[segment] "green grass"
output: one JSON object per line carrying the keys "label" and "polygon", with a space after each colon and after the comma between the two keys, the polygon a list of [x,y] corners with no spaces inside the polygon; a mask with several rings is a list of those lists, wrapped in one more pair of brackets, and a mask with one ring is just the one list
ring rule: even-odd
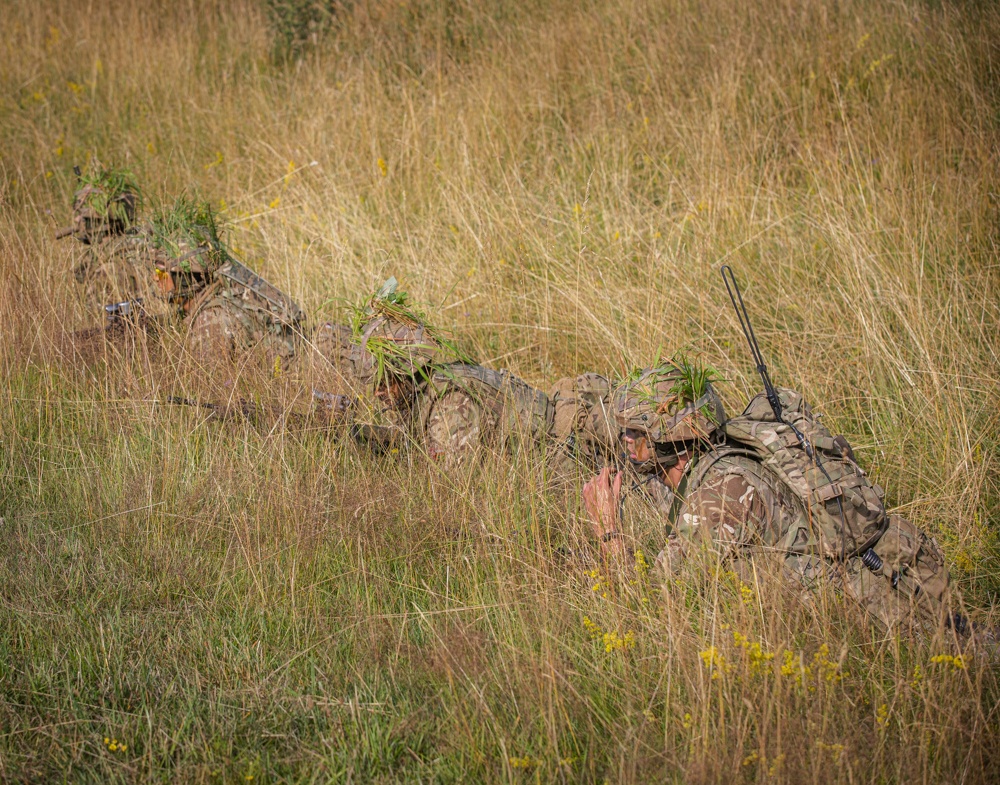
{"label": "green grass", "polygon": [[[1000,94],[996,77],[1000,16],[990,4],[857,2],[796,4],[708,2],[353,3],[298,61],[276,62],[265,7],[256,3],[149,4],[115,9],[49,1],[11,4],[0,52],[0,543],[0,781],[393,782],[397,781],[988,782],[998,768],[997,669],[980,653],[961,651],[944,637],[912,642],[881,634],[831,592],[804,603],[764,571],[754,583],[708,561],[662,594],[652,571],[599,564],[576,490],[550,482],[536,454],[495,455],[455,476],[415,454],[373,456],[338,435],[265,423],[207,422],[200,412],[151,402],[210,383],[217,399],[245,397],[283,407],[302,392],[264,362],[199,380],[182,353],[183,330],[162,335],[162,348],[84,365],[65,352],[67,331],[97,324],[70,273],[84,248],[52,237],[71,210],[74,163],[117,162],[134,172],[150,212],[191,193],[216,208],[235,252],[319,319],[347,317],[334,303],[354,302],[390,276],[471,354],[547,389],[558,376],[593,370],[616,375],[682,351],[719,370],[726,407],[735,411],[760,388],[717,268],[734,265],[775,383],[801,389],[835,432],[846,434],[893,507],[939,538],[972,614],[996,622],[1000,428],[997,411]],[[629,529],[651,563],[663,530],[630,502]]]}

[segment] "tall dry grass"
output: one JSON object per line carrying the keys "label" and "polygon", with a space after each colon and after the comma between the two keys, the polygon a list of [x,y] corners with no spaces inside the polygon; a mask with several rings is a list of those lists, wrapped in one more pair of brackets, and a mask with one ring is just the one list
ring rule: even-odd
{"label": "tall dry grass", "polygon": [[[1000,14],[988,4],[639,2],[573,3],[354,3],[322,45],[295,64],[272,65],[265,16],[256,3],[156,3],[109,8],[57,2],[5,3],[0,51],[0,265],[4,379],[0,496],[0,779],[237,781],[430,780],[980,782],[996,777],[997,685],[994,665],[942,638],[912,643],[881,634],[832,594],[804,602],[765,577],[753,584],[706,566],[662,595],[640,565],[602,572],[592,560],[576,497],[549,492],[538,455],[486,456],[486,467],[451,476],[413,456],[376,458],[349,442],[311,431],[206,422],[196,411],[166,411],[147,402],[170,386],[144,353],[81,370],[59,354],[63,331],[95,323],[68,273],[81,250],[51,238],[68,213],[73,164],[91,156],[132,167],[154,205],[183,190],[213,199],[231,223],[230,240],[317,320],[393,273],[485,362],[510,368],[539,387],[576,370],[616,371],[683,348],[722,369],[732,410],[758,388],[716,269],[724,261],[736,266],[776,380],[801,389],[853,443],[897,508],[941,540],[970,607],[989,622],[997,585],[998,122]],[[663,533],[639,516],[633,523],[650,562]]]}

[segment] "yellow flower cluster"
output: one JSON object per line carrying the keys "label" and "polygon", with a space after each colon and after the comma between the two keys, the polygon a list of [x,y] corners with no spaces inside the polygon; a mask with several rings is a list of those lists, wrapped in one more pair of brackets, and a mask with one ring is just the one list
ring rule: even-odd
{"label": "yellow flower cluster", "polygon": [[752,675],[761,675],[767,668],[767,664],[774,659],[774,653],[764,651],[760,643],[751,640],[737,631],[733,631],[734,644],[743,650]]}
{"label": "yellow flower cluster", "polygon": [[964,670],[966,667],[966,663],[962,655],[955,656],[946,654],[940,654],[932,657],[930,661],[935,664],[946,664],[950,665],[956,670]]}
{"label": "yellow flower cluster", "polygon": [[634,631],[627,631],[624,636],[620,636],[614,631],[605,632],[586,615],[583,619],[583,625],[593,640],[600,640],[606,652],[610,653],[614,651],[622,651],[634,649],[636,644],[636,639]]}
{"label": "yellow flower cluster", "polygon": [[637,548],[635,551],[635,570],[637,575],[640,579],[646,577],[650,569],[650,565],[648,563],[642,550]]}
{"label": "yellow flower cluster", "polygon": [[721,673],[731,671],[732,667],[724,658],[715,646],[711,646],[707,649],[699,652],[699,657],[702,659],[704,666],[710,670],[712,679],[716,680],[721,677]]}
{"label": "yellow flower cluster", "polygon": [[635,648],[636,641],[634,632],[628,630],[623,637],[618,636],[614,631],[603,634],[602,641],[606,652],[619,651],[623,651]]}
{"label": "yellow flower cluster", "polygon": [[128,745],[124,743],[120,743],[116,738],[104,737],[103,742],[107,749],[112,752],[118,752],[123,753],[127,751]]}
{"label": "yellow flower cluster", "polygon": [[788,677],[793,675],[797,677],[797,683],[801,682],[801,676],[799,664],[799,659],[795,656],[793,652],[789,650],[785,650],[783,654],[783,662],[780,671],[781,675]]}
{"label": "yellow flower cluster", "polygon": [[876,722],[879,727],[884,729],[888,726],[889,720],[889,709],[887,705],[883,703],[878,708],[876,714]]}
{"label": "yellow flower cluster", "polygon": [[829,646],[823,643],[814,655],[810,664],[803,662],[801,655],[797,655],[789,650],[784,651],[782,665],[780,669],[781,676],[794,677],[796,686],[808,685],[810,691],[816,691],[816,684],[812,682],[835,684],[841,681],[844,676],[840,669],[840,664],[829,659]]}
{"label": "yellow flower cluster", "polygon": [[598,593],[605,599],[608,597],[608,593],[609,585],[602,575],[599,570],[595,569],[586,572],[585,575],[590,578],[595,580],[595,583],[591,587],[593,592]]}
{"label": "yellow flower cluster", "polygon": [[511,767],[515,769],[527,769],[532,768],[541,764],[541,760],[532,758],[529,756],[519,757],[513,756],[508,758],[508,761]]}

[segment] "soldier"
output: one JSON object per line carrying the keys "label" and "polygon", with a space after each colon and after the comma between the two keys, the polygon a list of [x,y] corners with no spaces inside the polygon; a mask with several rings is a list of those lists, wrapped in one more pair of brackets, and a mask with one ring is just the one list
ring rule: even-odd
{"label": "soldier", "polygon": [[141,276],[131,259],[131,252],[136,242],[136,217],[140,201],[139,191],[134,178],[129,171],[102,167],[99,163],[95,163],[91,171],[84,175],[78,167],[73,167],[81,185],[74,195],[71,225],[56,232],[56,239],[72,237],[88,248],[85,258],[73,268],[74,278],[85,287],[85,296],[91,306],[96,307],[133,300],[142,284]]}
{"label": "soldier", "polygon": [[[629,463],[640,475],[643,494],[667,525],[667,542],[656,561],[668,581],[697,547],[703,546],[732,561],[736,569],[764,551],[778,554],[784,575],[807,587],[828,579],[887,627],[936,628],[943,621],[964,627],[961,616],[948,614],[949,576],[938,544],[902,517],[885,513],[882,490],[868,481],[844,436],[833,437],[818,421],[797,392],[779,389],[784,422],[777,421],[765,396],[756,396],[741,416],[729,420],[707,376],[695,374],[693,385],[689,364],[648,369],[637,380],[621,385],[612,398]],[[612,553],[626,548],[618,525],[624,473],[606,468],[584,486],[584,503],[605,552]]]}
{"label": "soldier", "polygon": [[362,434],[370,434],[373,427],[398,436],[406,435],[415,438],[432,458],[454,466],[487,449],[540,442],[553,428],[553,407],[548,397],[508,372],[486,368],[475,363],[418,312],[411,309],[407,293],[399,291],[396,280],[391,277],[379,291],[355,310],[353,329],[326,323],[317,333],[314,344],[333,364],[348,368],[349,381],[359,399],[354,406]]}
{"label": "soldier", "polygon": [[221,238],[215,213],[209,204],[181,196],[170,208],[160,212],[138,233],[130,252],[134,266],[142,271],[144,287],[139,289],[145,295],[143,307],[148,311],[155,303],[158,316],[178,316],[189,321],[187,347],[200,360],[210,362],[231,360],[237,352],[260,345],[284,364],[294,354],[296,334],[305,315],[292,300],[236,259]]}

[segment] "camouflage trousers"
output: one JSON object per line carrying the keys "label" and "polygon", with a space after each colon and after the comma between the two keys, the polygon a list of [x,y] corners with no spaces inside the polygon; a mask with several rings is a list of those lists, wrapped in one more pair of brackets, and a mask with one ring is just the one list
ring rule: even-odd
{"label": "camouflage trousers", "polygon": [[291,330],[268,319],[266,315],[256,310],[244,307],[233,299],[225,296],[217,296],[200,308],[191,321],[188,337],[188,348],[196,357],[206,362],[230,361],[237,353],[255,349],[261,350],[284,365],[295,353],[295,339]]}

